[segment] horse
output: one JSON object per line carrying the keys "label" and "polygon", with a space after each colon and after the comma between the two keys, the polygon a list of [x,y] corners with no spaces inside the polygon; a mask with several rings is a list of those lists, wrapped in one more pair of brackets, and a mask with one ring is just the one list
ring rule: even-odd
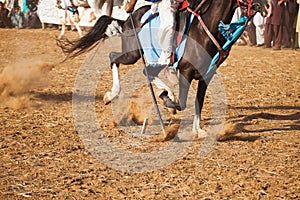
{"label": "horse", "polygon": [[80,27],[78,23],[79,23],[80,19],[79,18],[78,7],[89,7],[92,9],[93,13],[97,19],[103,15],[106,15],[111,16],[113,7],[113,0],[57,0],[56,3],[58,8],[64,10],[64,14],[63,15],[61,32],[59,36],[58,35],[58,39],[60,39],[64,36],[66,27],[66,20],[68,12],[71,12],[74,16],[74,24],[77,31],[78,31],[79,37],[82,37],[82,32]]}
{"label": "horse", "polygon": [[[247,16],[251,17],[254,13],[258,12],[265,16],[270,15],[271,5],[269,0],[198,0],[196,1],[188,1],[189,5],[186,9],[188,12],[195,16],[191,22],[185,49],[182,59],[179,62],[177,69],[179,72],[179,96],[177,102],[172,100],[168,97],[168,93],[161,97],[167,107],[173,108],[181,111],[186,109],[188,92],[191,84],[193,80],[198,81],[198,85],[196,93],[195,108],[195,113],[193,123],[193,132],[200,134],[206,133],[200,126],[201,113],[207,88],[217,68],[209,75],[202,73],[203,69],[208,69],[209,65],[207,61],[207,55],[212,58],[220,51],[220,58],[216,66],[218,67],[227,57],[230,51],[224,52],[221,47],[226,43],[226,40],[218,30],[218,26],[221,21],[225,23],[230,23],[236,8],[239,6],[245,8]],[[109,55],[113,79],[113,85],[110,91],[106,93],[103,99],[107,104],[113,99],[117,97],[120,92],[120,87],[118,71],[120,64],[128,65],[136,63],[141,57],[139,45],[135,37],[132,33],[133,27],[137,30],[143,26],[141,22],[142,17],[150,8],[150,6],[145,6],[140,8],[132,13],[132,18],[129,18],[125,21],[112,18],[108,16],[103,16],[99,18],[94,27],[84,36],[75,42],[65,50],[70,58],[74,57],[87,51],[94,47],[97,42],[107,39],[110,36],[106,32],[109,25],[113,24],[118,30],[122,30],[121,36],[122,48],[122,52],[111,52]],[[189,62],[192,58],[197,58],[194,63]]]}

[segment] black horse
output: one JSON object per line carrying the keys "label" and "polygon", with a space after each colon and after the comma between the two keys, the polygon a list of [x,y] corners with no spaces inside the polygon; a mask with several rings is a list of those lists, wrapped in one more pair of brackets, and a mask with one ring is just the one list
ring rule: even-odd
{"label": "black horse", "polygon": [[[221,19],[225,23],[230,23],[234,13],[235,9],[239,6],[243,7],[250,19],[255,12],[259,12],[264,16],[269,15],[270,5],[269,0],[197,0],[189,2],[189,6],[186,12],[192,13],[195,16],[191,24],[184,54],[177,68],[180,72],[179,81],[179,102],[174,102],[168,97],[166,92],[164,96],[160,96],[165,102],[165,104],[178,110],[182,110],[186,108],[186,104],[188,93],[192,80],[198,80],[198,84],[195,107],[196,113],[193,126],[194,131],[203,132],[200,127],[200,120],[201,112],[207,87],[213,75],[213,73],[208,76],[203,74],[203,68],[205,70],[209,67],[211,58],[219,52],[221,58],[227,57],[229,52],[224,52],[221,48],[226,41],[217,29]],[[122,52],[110,52],[110,58],[113,75],[113,86],[110,92],[106,93],[104,100],[107,104],[120,93],[120,87],[118,75],[118,68],[120,64],[135,64],[141,57],[136,39],[132,31],[133,27],[130,18],[125,21],[117,20],[107,16],[99,18],[94,27],[83,37],[70,46],[64,51],[71,57],[80,54],[88,50],[100,41],[108,38],[110,34],[106,27],[114,27],[118,30],[122,30],[121,36],[122,44]],[[149,10],[149,5],[138,9],[132,15],[136,28],[142,27],[141,18],[145,12]],[[220,59],[216,65],[219,66],[224,59]],[[208,55],[210,59],[207,59]]]}

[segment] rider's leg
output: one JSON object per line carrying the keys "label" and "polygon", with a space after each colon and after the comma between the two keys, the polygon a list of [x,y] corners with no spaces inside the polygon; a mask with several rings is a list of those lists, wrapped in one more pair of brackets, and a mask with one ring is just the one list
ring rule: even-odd
{"label": "rider's leg", "polygon": [[176,11],[175,0],[162,0],[158,5],[158,9],[160,17],[160,23],[159,38],[159,42],[161,46],[162,52],[158,61],[159,64],[166,65],[170,65],[172,60],[171,59],[173,48],[175,29],[174,31],[175,21],[175,15]]}
{"label": "rider's leg", "polygon": [[[177,88],[178,84],[178,80],[177,73],[176,69],[167,69],[163,66],[160,66],[156,67],[148,67],[147,69],[148,75],[152,83],[154,83],[159,90],[158,96],[163,100],[166,107],[175,109],[180,110],[179,104],[177,103],[176,102],[176,98],[174,92]],[[145,70],[144,73],[145,75]]]}

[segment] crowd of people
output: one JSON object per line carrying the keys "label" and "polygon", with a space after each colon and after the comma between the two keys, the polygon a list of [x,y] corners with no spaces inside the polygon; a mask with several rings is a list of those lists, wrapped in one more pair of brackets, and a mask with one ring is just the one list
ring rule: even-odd
{"label": "crowd of people", "polygon": [[[268,17],[264,17],[257,13],[250,22],[247,27],[245,32],[236,44],[241,45],[247,45],[266,48],[273,48],[274,50],[278,50],[285,48],[299,49],[300,39],[297,34],[300,32],[300,19],[299,8],[300,0],[271,0],[272,4],[272,15]],[[39,0],[25,0],[22,6],[22,10],[17,0],[0,0],[0,28],[41,28],[42,24],[37,13]],[[242,15],[242,10],[237,9],[233,21],[238,19],[239,15]]]}
{"label": "crowd of people", "polygon": [[[268,17],[264,17],[257,13],[249,23],[244,34],[242,36],[237,43],[239,45],[247,45],[265,48],[272,48],[275,50],[280,50],[284,48],[299,49],[300,41],[298,35],[300,31],[300,19],[299,8],[300,0],[272,0],[272,15]],[[235,14],[236,17],[242,15],[242,11],[237,10]]]}
{"label": "crowd of people", "polygon": [[22,6],[22,10],[17,0],[3,0],[5,1],[0,1],[0,28],[15,28],[19,29],[26,28],[41,28],[42,24],[39,18],[37,11],[38,7],[37,6],[39,2],[38,1],[40,0],[29,0],[23,1],[26,3]]}

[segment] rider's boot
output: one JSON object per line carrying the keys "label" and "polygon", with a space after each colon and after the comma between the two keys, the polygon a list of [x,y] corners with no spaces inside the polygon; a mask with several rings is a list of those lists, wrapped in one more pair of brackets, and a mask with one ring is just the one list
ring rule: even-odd
{"label": "rider's boot", "polygon": [[159,96],[159,98],[161,98],[163,100],[164,104],[166,107],[175,109],[181,111],[181,107],[180,107],[179,103],[172,101],[168,95],[168,91],[164,90]]}

